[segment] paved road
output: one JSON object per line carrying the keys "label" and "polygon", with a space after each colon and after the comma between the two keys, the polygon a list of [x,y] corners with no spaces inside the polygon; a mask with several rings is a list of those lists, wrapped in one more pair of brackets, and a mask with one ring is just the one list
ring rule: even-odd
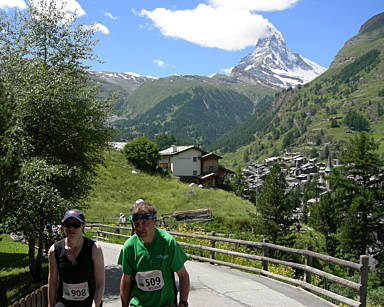
{"label": "paved road", "polygon": [[[241,307],[324,307],[336,306],[309,293],[299,288],[288,285],[265,277],[247,273],[221,266],[214,265],[193,261],[187,261],[185,265],[189,273],[191,281],[191,289],[189,299],[190,307],[214,307],[218,306]],[[119,288],[121,273],[120,265],[116,265],[121,245],[100,242],[103,250],[105,260],[106,284],[104,299],[104,307],[120,307]]]}

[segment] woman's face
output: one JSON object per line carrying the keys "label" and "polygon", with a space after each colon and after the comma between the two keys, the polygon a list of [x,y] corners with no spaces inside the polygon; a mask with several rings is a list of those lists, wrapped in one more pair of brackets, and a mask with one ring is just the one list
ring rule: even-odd
{"label": "woman's face", "polygon": [[65,221],[63,224],[63,230],[65,234],[68,238],[73,239],[82,235],[83,227],[84,227],[84,223],[82,223],[76,219],[71,217],[66,220]]}

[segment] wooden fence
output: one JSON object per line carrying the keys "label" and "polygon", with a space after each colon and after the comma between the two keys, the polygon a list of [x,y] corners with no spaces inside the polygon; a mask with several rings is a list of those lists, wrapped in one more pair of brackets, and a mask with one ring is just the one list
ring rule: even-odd
{"label": "wooden fence", "polygon": [[[369,257],[365,255],[360,256],[360,263],[356,263],[321,254],[311,251],[308,245],[306,250],[290,248],[268,243],[268,241],[258,242],[232,239],[215,236],[213,231],[210,236],[202,235],[182,233],[169,231],[172,236],[191,238],[210,241],[209,246],[192,244],[178,241],[179,245],[190,248],[200,250],[207,251],[211,254],[209,258],[188,254],[190,258],[201,261],[209,262],[213,264],[223,265],[259,274],[298,286],[336,301],[354,307],[366,307],[367,286],[368,272],[369,268],[368,263]],[[314,258],[343,267],[357,271],[359,274],[359,278],[358,282],[351,281],[318,269],[312,266]],[[311,284],[311,275],[313,274],[356,291],[357,300],[353,300],[330,291]],[[131,227],[123,227],[99,224],[86,225],[91,228],[96,228],[98,229],[89,231],[96,234],[98,239],[109,239],[104,236],[114,236],[127,238],[131,235],[120,234],[121,230],[131,230]],[[296,269],[302,270],[304,274],[303,280],[295,279],[273,273],[268,270],[268,263],[286,266]],[[261,256],[220,249],[215,247],[217,241],[237,244],[252,247],[256,247],[262,251]],[[215,259],[217,253],[259,261],[261,262],[261,269],[227,262]],[[281,260],[269,257],[271,249],[303,256],[305,260],[304,264]],[[104,231],[105,228],[113,229],[117,232]]]}
{"label": "wooden fence", "polygon": [[46,307],[48,306],[47,293],[47,285],[44,285],[38,289],[28,295],[24,298],[23,298],[9,306],[10,307]]}

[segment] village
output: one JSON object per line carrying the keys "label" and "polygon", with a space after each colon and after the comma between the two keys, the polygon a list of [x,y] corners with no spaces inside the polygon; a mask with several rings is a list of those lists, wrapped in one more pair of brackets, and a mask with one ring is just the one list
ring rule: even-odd
{"label": "village", "polygon": [[[288,184],[288,191],[292,190],[299,186],[302,190],[308,181],[313,180],[317,180],[317,184],[320,191],[325,192],[329,187],[326,177],[330,174],[332,168],[340,166],[338,159],[330,159],[329,157],[327,164],[318,161],[316,158],[308,159],[300,152],[287,152],[282,156],[271,157],[263,160],[262,163],[253,163],[246,168],[242,170],[241,175],[245,186],[244,193],[244,197],[249,199],[251,190],[259,190],[262,186],[265,179],[270,172],[270,168],[275,164],[279,164]],[[317,200],[309,200],[313,202]]]}

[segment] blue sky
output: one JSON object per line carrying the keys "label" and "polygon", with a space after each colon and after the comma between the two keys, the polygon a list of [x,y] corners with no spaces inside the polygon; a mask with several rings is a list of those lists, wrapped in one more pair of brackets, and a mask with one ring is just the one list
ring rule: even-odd
{"label": "blue sky", "polygon": [[[334,57],[348,39],[357,34],[360,26],[373,16],[384,11],[384,0],[378,0],[162,0],[66,0],[68,12],[76,10],[81,23],[98,28],[96,38],[100,40],[95,51],[105,63],[101,64],[95,63],[92,69],[97,71],[132,72],[143,75],[161,77],[177,74],[193,74],[209,76],[215,73],[224,73],[237,64],[240,59],[252,51],[258,39],[268,31],[268,24],[271,24],[281,32],[291,50],[325,67],[330,65]],[[0,8],[9,10],[13,7],[24,8],[27,0],[0,0]],[[37,2],[43,0],[31,0]],[[59,2],[64,0],[53,0]]]}

